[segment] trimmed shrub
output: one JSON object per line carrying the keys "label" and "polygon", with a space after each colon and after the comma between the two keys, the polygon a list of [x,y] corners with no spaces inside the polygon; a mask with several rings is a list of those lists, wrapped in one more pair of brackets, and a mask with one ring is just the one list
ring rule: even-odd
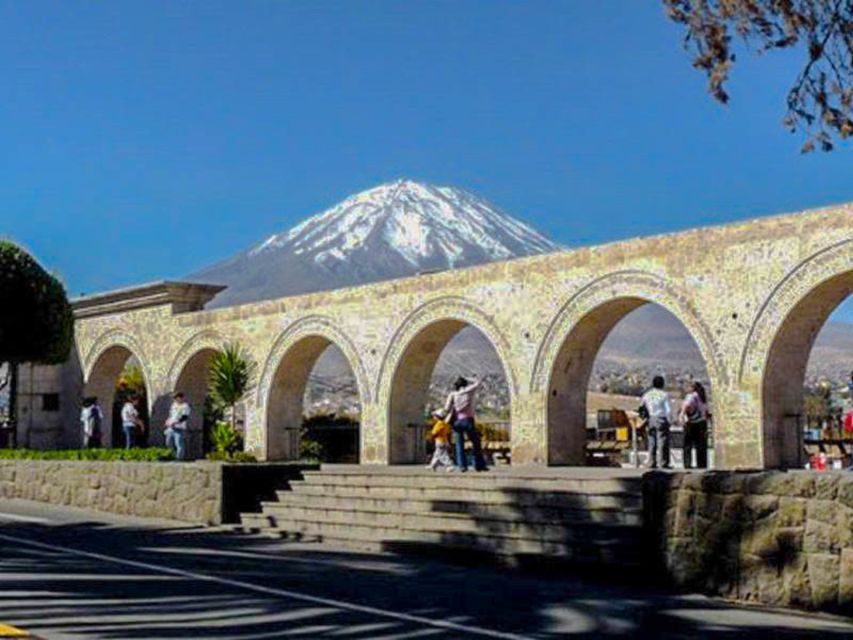
{"label": "trimmed shrub", "polygon": [[210,461],[235,462],[248,463],[258,462],[255,456],[250,453],[241,451],[237,451],[233,453],[229,453],[220,451],[215,451],[207,454],[206,459]]}
{"label": "trimmed shrub", "polygon": [[90,461],[115,461],[148,462],[165,461],[173,459],[172,451],[165,448],[135,448],[131,449],[75,449],[47,450],[15,449],[0,449],[0,460],[6,459],[17,460],[67,460]]}

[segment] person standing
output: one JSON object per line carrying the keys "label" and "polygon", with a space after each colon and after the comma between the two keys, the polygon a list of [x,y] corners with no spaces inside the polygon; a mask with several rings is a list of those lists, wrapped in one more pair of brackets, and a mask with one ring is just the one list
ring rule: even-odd
{"label": "person standing", "polygon": [[173,452],[177,460],[186,460],[186,441],[188,424],[191,413],[190,405],[186,401],[183,392],[176,392],[173,397],[173,401],[171,405],[165,431],[166,446]]}
{"label": "person standing", "polygon": [[656,468],[660,466],[665,469],[671,468],[670,461],[670,429],[672,413],[669,395],[664,389],[665,381],[663,377],[659,375],[654,377],[652,384],[652,388],[643,395],[641,403],[648,415],[648,439],[649,463],[650,468]]}
{"label": "person standing", "polygon": [[82,441],[84,449],[95,448],[99,447],[101,442],[101,432],[103,420],[103,414],[96,397],[84,399],[80,418],[82,430]]}
{"label": "person standing", "polygon": [[143,427],[138,408],[139,399],[135,396],[131,396],[125,402],[121,411],[122,426],[125,439],[125,449],[133,448],[136,444],[136,433],[137,429],[142,429]]}
{"label": "person standing", "polygon": [[684,426],[684,445],[683,452],[685,468],[693,468],[692,460],[694,450],[696,454],[696,468],[702,469],[707,468],[707,449],[708,427],[707,395],[703,385],[697,381],[692,381],[688,387],[688,392],[683,401],[680,412],[680,420]]}
{"label": "person standing", "polygon": [[476,374],[471,382],[460,376],[454,383],[454,389],[448,396],[443,412],[442,417],[451,423],[455,438],[456,466],[462,472],[466,472],[468,467],[465,451],[465,438],[469,439],[473,448],[475,471],[486,471],[487,467],[483,457],[480,436],[476,429],[475,418],[475,406],[476,392],[482,385]]}

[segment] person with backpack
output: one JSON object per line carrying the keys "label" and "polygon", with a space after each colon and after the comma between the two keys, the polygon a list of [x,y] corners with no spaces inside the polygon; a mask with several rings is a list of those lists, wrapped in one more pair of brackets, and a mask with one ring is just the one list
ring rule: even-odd
{"label": "person with backpack", "polygon": [[454,382],[453,389],[448,396],[443,412],[437,413],[436,417],[442,418],[451,424],[455,440],[456,466],[461,472],[467,472],[468,464],[465,452],[465,439],[470,440],[473,450],[475,470],[479,472],[486,471],[487,467],[483,456],[481,443],[479,434],[476,429],[475,418],[475,403],[476,393],[482,384],[475,374],[473,382],[461,376]]}
{"label": "person with backpack", "polygon": [[173,397],[173,401],[170,408],[169,415],[166,421],[165,437],[166,445],[174,454],[177,460],[186,460],[186,442],[187,432],[191,410],[190,406],[186,401],[183,392],[176,392]]}
{"label": "person with backpack", "polygon": [[672,412],[670,399],[668,393],[664,390],[665,382],[664,378],[660,375],[653,377],[652,388],[642,396],[641,405],[648,416],[648,427],[647,431],[649,458],[649,467],[654,469],[659,466],[665,469],[670,469],[670,429]]}
{"label": "person with backpack", "polygon": [[693,381],[688,385],[688,392],[683,401],[680,412],[680,419],[684,427],[684,443],[683,452],[685,468],[694,468],[692,462],[694,450],[696,454],[696,468],[702,469],[707,468],[708,451],[707,447],[708,435],[708,422],[707,395],[701,382]]}

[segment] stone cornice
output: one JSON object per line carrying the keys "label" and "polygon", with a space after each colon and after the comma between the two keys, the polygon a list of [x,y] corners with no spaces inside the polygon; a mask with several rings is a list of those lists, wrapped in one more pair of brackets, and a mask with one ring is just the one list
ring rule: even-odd
{"label": "stone cornice", "polygon": [[76,318],[85,318],[160,306],[171,305],[173,314],[198,311],[217,294],[225,289],[225,286],[189,282],[169,281],[160,281],[77,298],[70,301]]}

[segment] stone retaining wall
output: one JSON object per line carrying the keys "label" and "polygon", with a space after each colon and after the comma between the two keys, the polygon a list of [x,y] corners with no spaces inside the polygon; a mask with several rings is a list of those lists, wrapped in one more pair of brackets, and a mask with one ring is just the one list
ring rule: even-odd
{"label": "stone retaining wall", "polygon": [[792,606],[853,614],[853,473],[820,473],[795,471],[790,472],[646,474],[644,485],[645,522],[651,535],[650,543],[671,582],[679,587],[741,600],[777,606]]}
{"label": "stone retaining wall", "polygon": [[200,524],[216,524],[235,521],[238,509],[252,506],[301,473],[301,466],[282,464],[244,465],[213,462],[175,463],[14,460],[0,460],[0,498],[18,498],[91,509],[119,514],[170,519]]}

